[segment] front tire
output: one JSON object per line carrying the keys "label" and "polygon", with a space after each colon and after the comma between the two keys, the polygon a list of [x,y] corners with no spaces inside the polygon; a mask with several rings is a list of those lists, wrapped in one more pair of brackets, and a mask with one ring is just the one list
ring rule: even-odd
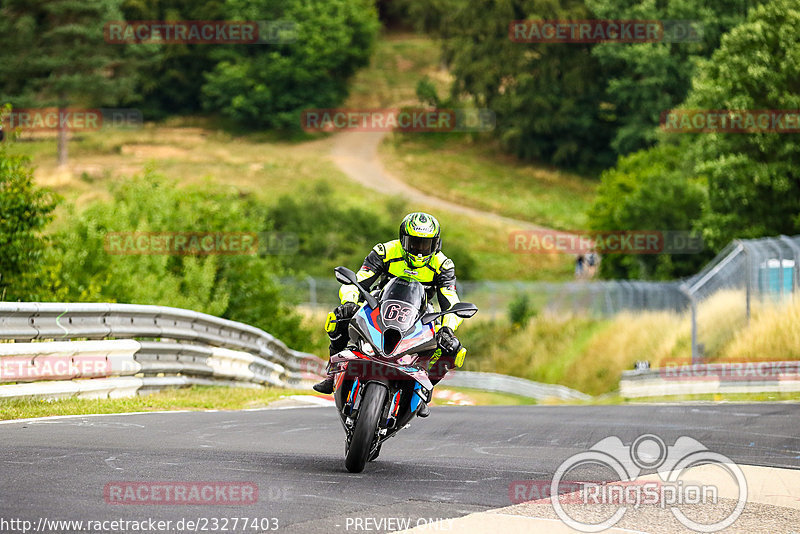
{"label": "front tire", "polygon": [[369,383],[366,388],[350,444],[346,454],[345,465],[348,471],[354,473],[362,472],[367,462],[376,432],[379,418],[384,406],[387,393],[386,387],[377,383]]}

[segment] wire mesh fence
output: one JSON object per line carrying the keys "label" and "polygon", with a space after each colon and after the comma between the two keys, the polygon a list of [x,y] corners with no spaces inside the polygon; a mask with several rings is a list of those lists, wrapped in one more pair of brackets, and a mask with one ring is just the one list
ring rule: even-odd
{"label": "wire mesh fence", "polygon": [[683,282],[682,288],[687,297],[692,319],[692,360],[696,362],[715,352],[749,320],[754,307],[782,303],[796,296],[800,286],[798,267],[800,263],[800,236],[781,237],[746,240],[738,240],[731,243],[699,273]]}
{"label": "wire mesh fence", "polygon": [[[504,317],[515,299],[526,296],[532,309],[563,313],[578,313],[601,317],[612,316],[621,312],[666,311],[690,314],[692,326],[692,361],[697,362],[714,353],[748,321],[754,307],[782,302],[797,295],[800,287],[800,235],[733,241],[697,274],[683,280],[663,282],[631,281],[625,280],[595,281],[583,280],[557,283],[526,281],[458,281],[458,290],[462,300],[477,303],[482,316],[492,318]],[[337,305],[339,284],[332,278],[281,279],[284,289],[297,304],[316,310],[329,310]]]}
{"label": "wire mesh fence", "polygon": [[[660,310],[681,311],[686,308],[687,299],[680,289],[680,282],[657,283],[633,281],[565,282],[503,281],[458,281],[459,298],[477,304],[483,317],[497,318],[506,315],[513,301],[523,295],[528,297],[531,308],[556,312],[588,313],[596,316],[609,316],[625,310]],[[340,286],[334,279],[308,278],[285,278],[280,280],[287,295],[298,305],[315,310],[328,310],[339,304],[338,293]]]}

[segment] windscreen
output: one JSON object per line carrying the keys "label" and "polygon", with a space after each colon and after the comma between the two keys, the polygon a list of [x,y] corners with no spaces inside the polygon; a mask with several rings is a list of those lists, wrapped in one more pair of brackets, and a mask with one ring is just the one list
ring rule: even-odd
{"label": "windscreen", "polygon": [[410,279],[402,278],[394,278],[388,282],[383,291],[380,308],[381,312],[381,318],[385,326],[397,328],[401,332],[408,330],[415,322],[425,299],[425,292],[423,287],[420,283]]}

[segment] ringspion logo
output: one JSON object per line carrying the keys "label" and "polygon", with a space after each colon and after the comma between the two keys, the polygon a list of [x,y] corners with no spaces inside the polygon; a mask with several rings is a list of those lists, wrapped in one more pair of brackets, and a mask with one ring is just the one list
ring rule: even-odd
{"label": "ringspion logo", "polygon": [[[600,532],[613,527],[622,519],[628,509],[648,505],[670,510],[674,517],[684,526],[697,532],[716,532],[729,527],[739,518],[746,504],[748,491],[746,478],[740,467],[728,457],[710,450],[697,440],[687,436],[678,437],[673,445],[668,446],[662,438],[651,434],[643,434],[634,439],[630,446],[626,446],[619,437],[613,436],[598,441],[589,450],[572,455],[558,466],[549,485],[540,481],[513,481],[509,487],[509,497],[514,502],[549,500],[557,516],[569,527],[581,532]],[[729,505],[723,504],[720,486],[695,480],[695,468],[710,468],[725,474],[730,488],[735,488],[736,500]],[[613,479],[599,482],[570,481],[571,473],[579,473],[589,468],[598,468],[613,474]],[[614,505],[617,509],[588,515],[583,513],[587,505],[610,505]],[[655,471],[657,477],[644,475],[644,471]],[[569,503],[582,505],[570,508]]]}

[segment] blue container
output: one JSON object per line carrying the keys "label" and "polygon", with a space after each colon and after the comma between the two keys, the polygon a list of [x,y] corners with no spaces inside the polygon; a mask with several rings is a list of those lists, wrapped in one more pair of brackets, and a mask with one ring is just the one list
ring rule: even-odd
{"label": "blue container", "polygon": [[761,293],[779,296],[781,292],[781,270],[783,273],[783,291],[785,295],[791,295],[793,288],[793,282],[795,263],[793,260],[785,259],[779,261],[778,259],[770,259],[763,263],[759,266],[758,281],[758,288]]}

